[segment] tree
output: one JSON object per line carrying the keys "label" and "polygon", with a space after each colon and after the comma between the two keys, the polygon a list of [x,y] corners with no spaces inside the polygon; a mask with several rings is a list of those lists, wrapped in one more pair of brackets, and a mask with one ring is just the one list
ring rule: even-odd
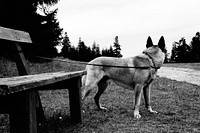
{"label": "tree", "polygon": [[58,20],[56,19],[56,15],[58,10],[56,9],[51,11],[47,4],[46,5],[45,7],[43,4],[43,10],[42,10],[46,18],[45,21],[41,22],[41,23],[37,28],[38,31],[35,31],[35,30],[31,32],[32,34],[33,41],[35,45],[34,55],[35,54],[49,57],[53,57],[57,56],[57,52],[55,46],[62,42],[62,38],[63,40],[62,34],[63,30],[64,29],[60,28]]}
{"label": "tree", "polygon": [[101,56],[99,44],[97,44],[95,52],[95,58],[98,57],[100,57]]}
{"label": "tree", "polygon": [[108,48],[104,48],[102,51],[102,56],[115,57],[114,53],[113,48],[111,45],[108,50]]}
{"label": "tree", "polygon": [[200,32],[197,32],[195,36],[193,37],[190,45],[191,49],[191,53],[192,61],[195,62],[199,62],[200,60]]}
{"label": "tree", "polygon": [[116,35],[115,40],[113,47],[114,47],[113,52],[114,57],[118,57],[118,58],[122,57],[121,52],[121,47],[119,43],[118,36],[117,37]]}
{"label": "tree", "polygon": [[103,48],[101,54],[102,52],[102,56],[107,56],[108,50],[107,48]]}
{"label": "tree", "polygon": [[[62,30],[59,26],[59,24],[56,18],[57,10],[57,9],[51,11],[50,8],[45,8],[45,6],[49,7],[57,3],[59,1],[57,0],[6,0],[2,0],[0,6],[0,14],[1,18],[0,25],[4,27],[11,28],[15,29],[29,32],[34,45],[28,45],[25,49],[25,54],[28,53],[43,55],[51,57],[56,56],[57,52],[55,48],[56,45],[60,43]],[[45,5],[43,9],[42,11],[43,13],[42,15],[37,12],[38,8],[41,5]]]}
{"label": "tree", "polygon": [[68,51],[70,51],[68,55],[68,58],[74,60],[79,60],[78,57],[79,56],[78,53],[77,48],[75,46],[71,46],[70,50]]}
{"label": "tree", "polygon": [[62,45],[63,45],[60,55],[64,57],[65,58],[69,58],[69,56],[71,48],[71,43],[67,34],[67,32],[65,32],[65,34],[63,38]]}
{"label": "tree", "polygon": [[171,57],[171,61],[174,62],[176,62],[178,56],[177,55],[177,48],[176,43],[175,41],[172,45]]}
{"label": "tree", "polygon": [[94,41],[91,49],[91,56],[93,60],[95,58],[101,56],[100,49],[99,45],[95,43],[97,42]]}
{"label": "tree", "polygon": [[91,50],[91,55],[92,59],[96,57],[96,42],[94,40]]}
{"label": "tree", "polygon": [[113,47],[111,45],[108,51],[108,56],[112,57],[115,56],[114,53]]}
{"label": "tree", "polygon": [[173,45],[172,51],[171,60],[177,62],[190,62],[191,58],[190,57],[190,53],[191,49],[190,51],[190,46],[186,44],[186,41],[184,37],[183,37],[178,41],[180,42],[174,42]]}
{"label": "tree", "polygon": [[82,38],[79,38],[79,42],[77,47],[78,55],[78,59],[81,61],[88,61],[89,60],[88,57],[89,59],[88,52],[88,48],[85,44],[81,39]]}

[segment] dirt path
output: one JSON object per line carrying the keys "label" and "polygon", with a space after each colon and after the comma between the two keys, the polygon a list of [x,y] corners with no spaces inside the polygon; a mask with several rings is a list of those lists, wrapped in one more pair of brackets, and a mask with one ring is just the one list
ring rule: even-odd
{"label": "dirt path", "polygon": [[165,77],[170,79],[179,81],[183,81],[193,84],[200,86],[200,71],[192,69],[184,68],[167,67],[166,67],[162,67],[159,71],[158,69],[158,75],[161,77]]}

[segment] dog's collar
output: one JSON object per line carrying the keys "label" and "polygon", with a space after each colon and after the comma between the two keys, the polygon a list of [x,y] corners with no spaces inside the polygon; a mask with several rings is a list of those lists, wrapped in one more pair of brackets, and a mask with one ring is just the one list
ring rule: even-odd
{"label": "dog's collar", "polygon": [[148,57],[151,61],[153,65],[154,66],[150,66],[150,67],[156,69],[154,70],[160,69],[160,67],[156,67],[156,65],[153,58],[152,57],[148,52],[143,51],[143,54],[147,55]]}

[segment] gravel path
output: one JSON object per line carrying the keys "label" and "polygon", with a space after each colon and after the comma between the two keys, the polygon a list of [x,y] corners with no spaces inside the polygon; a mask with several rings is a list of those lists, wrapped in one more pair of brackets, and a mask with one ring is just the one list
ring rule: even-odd
{"label": "gravel path", "polygon": [[183,81],[193,84],[200,86],[200,71],[192,69],[185,68],[181,68],[167,67],[162,67],[162,68],[158,70],[158,75],[161,77],[165,77],[170,79],[179,81]]}

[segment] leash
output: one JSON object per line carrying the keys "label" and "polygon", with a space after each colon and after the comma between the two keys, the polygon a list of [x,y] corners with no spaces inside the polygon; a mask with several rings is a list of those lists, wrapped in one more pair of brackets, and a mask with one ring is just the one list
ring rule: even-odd
{"label": "leash", "polygon": [[[48,60],[52,61],[56,61],[69,63],[73,64],[72,63],[76,64],[74,63],[79,64],[87,65],[98,66],[109,67],[124,68],[128,68],[143,69],[152,69],[150,68],[156,69],[156,70],[160,68],[161,67],[156,67],[155,68],[155,63],[152,61],[154,65],[154,66],[149,66],[139,67],[135,66],[131,67],[127,66],[121,66],[115,65],[117,66],[109,65],[94,64],[86,62],[76,61],[69,61],[61,59],[50,58],[36,55],[28,55],[35,58],[36,58]],[[151,56],[146,55],[149,57]],[[150,59],[152,60],[151,57]]]}

